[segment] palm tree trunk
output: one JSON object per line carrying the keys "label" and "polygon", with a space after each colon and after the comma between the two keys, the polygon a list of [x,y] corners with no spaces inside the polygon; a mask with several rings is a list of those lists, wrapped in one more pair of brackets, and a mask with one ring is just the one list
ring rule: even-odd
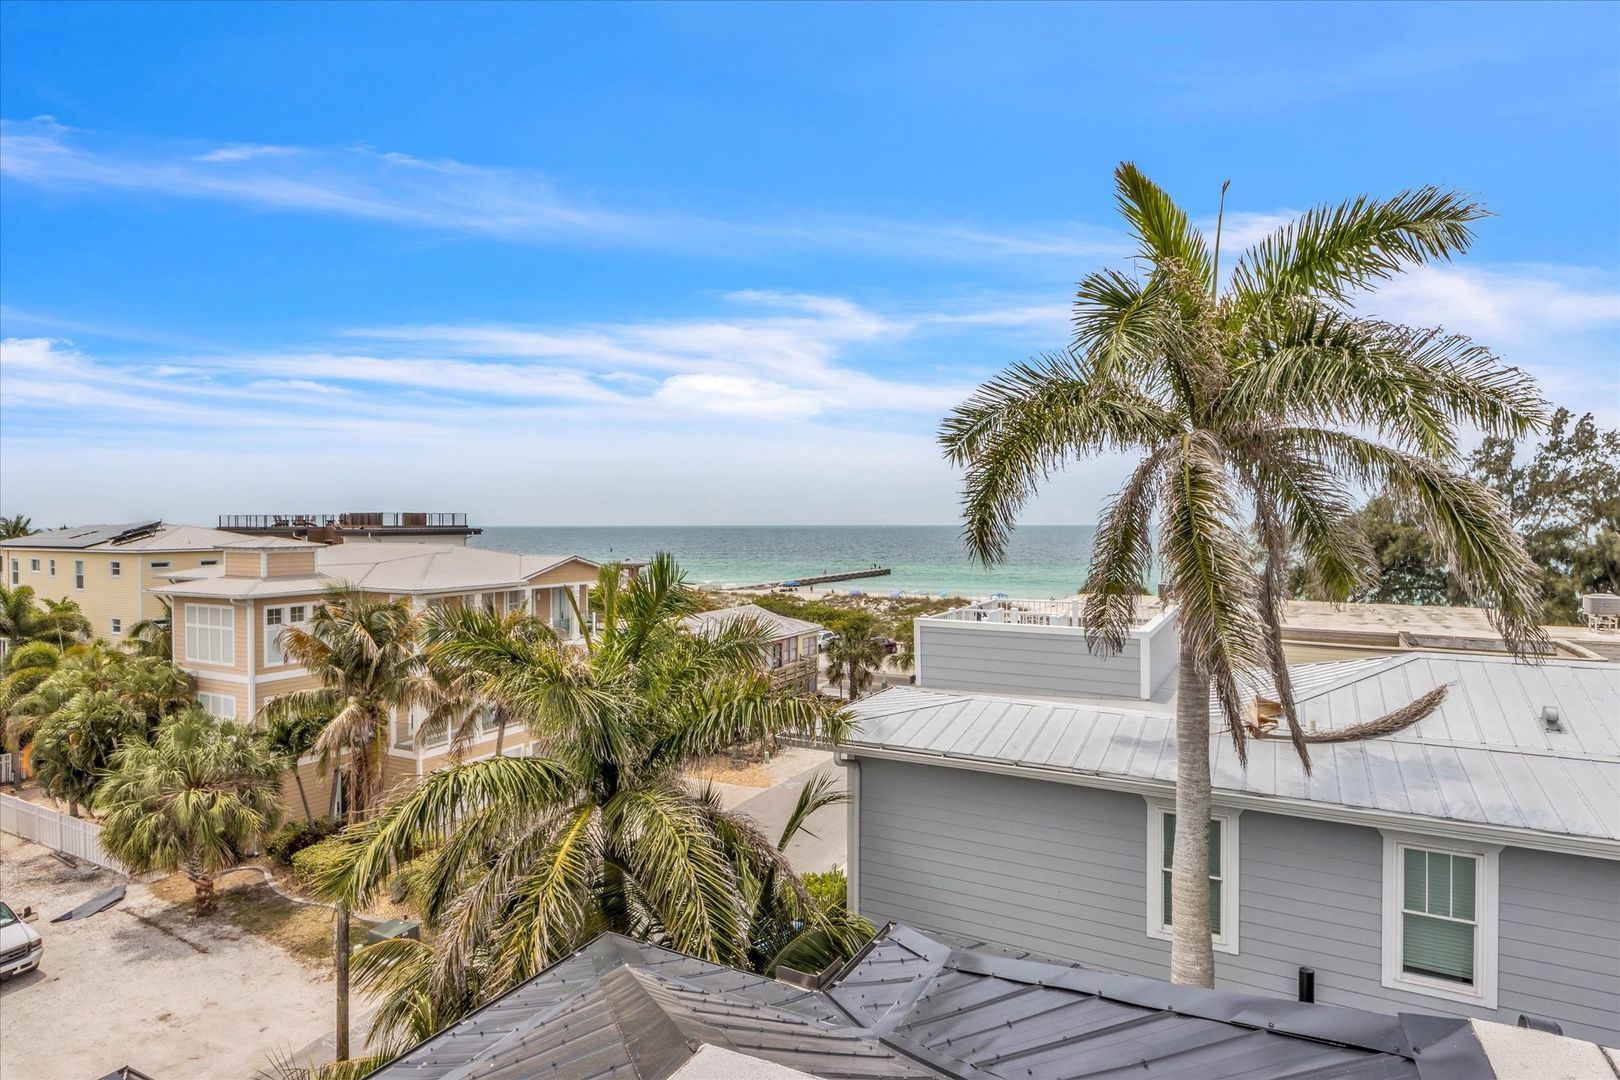
{"label": "palm tree trunk", "polygon": [[217,900],[213,875],[200,869],[187,869],[187,875],[194,887],[195,915],[201,918],[210,915],[216,910]]}
{"label": "palm tree trunk", "polygon": [[1172,930],[1171,981],[1176,984],[1213,988],[1215,979],[1209,906],[1210,889],[1208,851],[1211,799],[1209,678],[1185,638],[1181,648],[1177,714],[1177,773],[1174,846],[1172,869]]}
{"label": "palm tree trunk", "polygon": [[340,899],[337,905],[334,938],[334,956],[336,976],[335,1054],[338,1061],[346,1060],[350,1057],[349,1036],[349,960],[350,956],[349,909],[347,902]]}
{"label": "palm tree trunk", "polygon": [[295,758],[291,772],[292,771],[306,818],[306,822],[312,822],[313,818],[304,785],[298,771],[297,763]]}
{"label": "palm tree trunk", "polygon": [[507,723],[507,716],[504,709],[497,709],[496,716],[498,724],[497,741],[494,753],[494,756],[499,757],[503,754],[504,739]]}

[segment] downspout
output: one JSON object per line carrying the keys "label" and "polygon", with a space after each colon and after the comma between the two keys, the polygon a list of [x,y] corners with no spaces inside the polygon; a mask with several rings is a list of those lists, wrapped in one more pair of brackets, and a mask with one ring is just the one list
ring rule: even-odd
{"label": "downspout", "polygon": [[923,652],[922,647],[922,633],[924,618],[916,617],[913,623],[913,663],[912,672],[914,685],[923,686],[924,682],[922,663]]}
{"label": "downspout", "polygon": [[858,759],[844,752],[839,752],[836,760],[846,768],[846,781],[847,799],[846,803],[847,863],[846,870],[847,910],[854,915],[859,915],[860,833],[860,763]]}

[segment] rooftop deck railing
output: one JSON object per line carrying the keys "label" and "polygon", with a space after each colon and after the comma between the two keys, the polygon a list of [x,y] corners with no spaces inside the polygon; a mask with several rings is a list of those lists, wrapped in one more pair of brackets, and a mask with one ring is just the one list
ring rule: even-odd
{"label": "rooftop deck railing", "polygon": [[467,517],[464,513],[402,512],[353,512],[337,514],[294,514],[218,515],[218,528],[227,530],[326,527],[341,529],[387,528],[467,528]]}
{"label": "rooftop deck railing", "polygon": [[[1084,628],[1082,597],[1059,600],[993,598],[938,614],[923,617],[929,619],[979,623],[983,622],[1020,625]],[[1150,597],[1144,597],[1138,604],[1132,620],[1135,627],[1143,627],[1162,615],[1163,608],[1159,601]]]}

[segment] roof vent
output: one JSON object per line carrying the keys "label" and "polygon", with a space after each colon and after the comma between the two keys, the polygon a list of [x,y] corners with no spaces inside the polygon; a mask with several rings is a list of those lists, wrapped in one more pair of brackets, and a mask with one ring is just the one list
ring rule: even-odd
{"label": "roof vent", "polygon": [[1544,706],[1541,712],[1541,719],[1544,729],[1549,732],[1563,733],[1567,730],[1563,724],[1558,709],[1551,706]]}

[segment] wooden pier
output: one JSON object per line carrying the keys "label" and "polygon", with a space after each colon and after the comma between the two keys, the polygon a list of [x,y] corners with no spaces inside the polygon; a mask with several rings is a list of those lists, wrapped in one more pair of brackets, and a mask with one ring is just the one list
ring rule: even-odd
{"label": "wooden pier", "polygon": [[736,589],[753,590],[776,588],[793,581],[800,586],[809,586],[844,581],[850,581],[886,576],[892,574],[892,569],[884,567],[873,567],[868,569],[839,573],[781,579],[781,581],[767,582],[732,587]]}

